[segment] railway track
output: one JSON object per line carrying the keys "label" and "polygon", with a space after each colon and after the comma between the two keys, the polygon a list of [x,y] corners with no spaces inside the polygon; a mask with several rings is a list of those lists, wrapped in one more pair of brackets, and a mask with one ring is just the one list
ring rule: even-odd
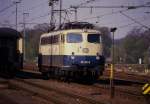
{"label": "railway track", "polygon": [[[150,82],[150,76],[144,75],[140,75],[132,73],[129,73],[121,71],[115,71],[114,75],[116,79],[124,80],[128,81],[133,82],[144,84]],[[28,70],[38,71],[38,67],[36,65],[32,64],[28,65],[25,65],[24,68]],[[104,75],[102,75],[108,78],[109,78],[110,74],[110,70],[108,69],[104,71]]]}
{"label": "railway track", "polygon": [[[116,78],[114,81],[114,84],[115,82],[117,84],[115,85],[115,96],[120,98],[120,97],[124,99],[124,98],[127,99],[131,99],[140,100],[144,99],[144,96],[142,94],[142,87],[143,83],[136,82],[126,81],[128,80],[123,80],[123,83],[122,80],[119,80],[121,82],[117,82],[117,83],[116,82]],[[94,89],[101,92],[102,93],[104,93],[108,95],[110,94],[110,90],[109,79],[102,79],[92,85],[87,85],[89,88]],[[75,87],[77,84],[77,86],[81,86],[79,83],[79,85],[76,83],[74,83]],[[118,81],[118,78],[117,80]]]}
{"label": "railway track", "polygon": [[8,81],[1,78],[0,79],[0,89],[4,89],[8,88]]}
{"label": "railway track", "polygon": [[31,81],[19,79],[14,79],[16,80],[10,80],[9,82],[10,86],[17,88],[20,88],[24,90],[35,94],[44,99],[54,102],[56,104],[67,104],[68,102],[72,102],[69,104],[79,104],[77,103],[86,104],[106,104],[88,97],[84,96],[74,93],[68,93],[68,91],[64,91],[56,88],[54,87],[49,86],[48,88],[48,86],[44,86],[36,83],[34,83]]}
{"label": "railway track", "polygon": [[[22,89],[40,97],[43,99],[54,102],[54,103],[59,104],[65,104],[68,102],[73,102],[70,104],[79,104],[77,103],[86,104],[107,104],[110,102],[109,93],[110,95],[109,85],[109,81],[108,79],[104,80],[105,82],[104,82],[101,80],[93,85],[89,85],[81,84],[75,82],[65,83],[64,82],[53,79],[47,80],[46,81],[41,79],[41,77],[40,73],[31,73],[34,71],[26,73],[25,72],[21,72],[23,76],[17,78],[9,81],[11,87],[16,88]],[[118,102],[122,104],[124,104],[128,103],[129,100],[132,100],[132,104],[140,104],[145,101],[144,97],[141,94],[141,84],[137,83],[125,82],[125,83],[121,81],[121,83],[117,82],[116,88],[115,91],[115,96],[114,100],[115,102],[114,104]],[[134,101],[138,101],[140,103],[134,103]],[[126,103],[123,102],[124,99]],[[19,75],[21,74],[20,72]],[[129,86],[131,87],[126,87]],[[119,102],[118,100],[119,97]],[[142,103],[145,104],[147,103]]]}
{"label": "railway track", "polygon": [[[119,71],[120,72],[115,71],[114,73],[114,77],[121,80],[125,80],[138,83],[144,84],[150,82],[150,76],[143,75],[133,74],[135,73],[130,73]],[[105,70],[104,72],[104,76],[109,77],[110,73],[110,70]]]}
{"label": "railway track", "polygon": [[[108,104],[110,101],[109,96],[110,92],[109,87],[109,80],[107,75],[105,76],[107,83],[103,83],[101,79],[93,85],[84,85],[72,82],[68,85],[70,86],[70,85],[77,88],[75,89],[82,89],[85,91],[80,91],[84,93],[75,93],[77,92],[72,90],[68,91],[67,90],[69,89],[64,89],[64,90],[56,86],[48,86],[42,85],[43,81],[45,83],[53,83],[53,81],[49,80],[47,81],[41,80],[41,76],[35,76],[35,79],[39,79],[38,80],[34,80],[33,75],[33,73],[37,73],[37,68],[35,67],[33,68],[28,66],[27,70],[31,70],[28,72],[30,73],[29,78],[24,77],[15,79],[9,81],[11,86],[18,88],[20,88],[26,91],[33,93],[46,100],[52,101],[53,102],[57,104],[65,104],[69,102],[73,102],[70,104],[75,104],[79,103],[84,104]],[[117,103],[118,98],[123,99],[121,100],[127,99],[125,100],[133,100],[132,103],[133,104],[141,104],[141,102],[145,102],[144,96],[142,94],[141,89],[143,84],[145,84],[145,81],[141,80],[133,80],[133,78],[131,74],[130,74],[126,76],[125,74],[120,74],[120,72],[117,72],[115,77],[118,79],[115,79],[116,83],[115,90],[115,96],[114,100],[116,100],[115,102]],[[135,100],[139,101],[139,103],[134,103]],[[123,104],[125,103],[121,101],[119,103]],[[122,77],[121,75],[123,75],[123,79]],[[140,78],[144,78],[143,76]],[[92,90],[88,90],[88,89],[92,89]],[[132,78],[128,77],[131,76]],[[87,93],[88,91],[90,92],[88,93]],[[129,102],[127,101],[127,102],[125,104]],[[59,82],[62,83],[64,82]],[[103,99],[98,99],[101,98]],[[145,104],[147,103],[142,103]],[[87,88],[87,92],[86,91]]]}
{"label": "railway track", "polygon": [[[140,88],[140,87],[136,89],[134,88],[136,87],[129,87],[123,86],[125,87],[121,86],[123,87],[117,86],[115,86],[115,90],[114,90],[116,98],[117,97],[119,97],[127,99],[131,99],[134,100],[132,99],[138,100],[142,100],[143,98],[142,92]],[[99,89],[103,89],[108,93],[110,93],[110,86],[108,85],[95,84],[94,86],[93,84],[94,87]]]}
{"label": "railway track", "polygon": [[[98,101],[98,97],[100,97],[103,92],[106,95],[110,94],[109,93],[109,88],[105,86],[106,87],[97,84],[93,85],[83,85],[75,83],[67,84],[62,82],[58,82],[58,83],[63,85],[63,84],[65,85],[61,87],[63,88],[61,90],[60,87],[52,86],[51,85],[47,86],[43,83],[42,84],[43,80],[41,81],[37,80],[33,82],[33,80],[28,80],[18,79],[14,79],[16,80],[12,80],[8,83],[10,83],[10,86],[21,89],[27,91],[31,93],[34,93],[34,95],[38,96],[44,99],[52,102],[56,104],[68,104],[68,102],[72,102],[69,104],[109,104],[109,98],[105,99],[99,99]],[[143,96],[139,95],[138,94],[129,92],[121,89],[120,91],[120,93],[118,89],[116,91],[117,95],[115,95],[115,99],[119,99],[118,98],[126,100],[128,99],[128,100],[132,99],[133,100],[140,100],[140,102],[144,102],[144,100]],[[72,89],[72,86],[76,88],[76,89],[74,90],[79,89],[83,90],[82,89],[86,90],[87,88],[87,92],[80,93],[75,93],[75,91],[71,91],[69,87],[65,89],[64,88],[66,85],[71,87]],[[49,81],[43,81],[46,83],[56,83],[51,80]],[[137,103],[135,104],[139,104],[141,103]],[[65,90],[68,89],[69,91]],[[122,104],[124,104],[123,102]],[[134,104],[133,102],[132,104]]]}

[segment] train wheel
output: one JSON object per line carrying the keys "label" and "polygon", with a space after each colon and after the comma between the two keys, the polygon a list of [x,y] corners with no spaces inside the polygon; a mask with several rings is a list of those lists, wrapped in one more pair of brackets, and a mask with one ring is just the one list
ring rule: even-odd
{"label": "train wheel", "polygon": [[44,80],[46,80],[50,79],[50,73],[48,72],[42,72],[42,76]]}

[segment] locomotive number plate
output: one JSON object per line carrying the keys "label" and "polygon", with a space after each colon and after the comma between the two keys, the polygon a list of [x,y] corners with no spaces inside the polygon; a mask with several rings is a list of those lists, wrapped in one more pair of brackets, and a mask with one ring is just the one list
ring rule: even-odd
{"label": "locomotive number plate", "polygon": [[90,61],[81,61],[82,64],[90,64]]}

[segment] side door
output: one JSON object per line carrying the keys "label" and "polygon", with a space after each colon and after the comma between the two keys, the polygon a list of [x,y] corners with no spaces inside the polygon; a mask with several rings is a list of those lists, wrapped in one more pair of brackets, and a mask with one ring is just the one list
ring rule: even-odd
{"label": "side door", "polygon": [[65,35],[61,33],[59,36],[59,54],[60,60],[59,58],[60,66],[63,66],[63,62],[64,54],[64,45],[65,39]]}

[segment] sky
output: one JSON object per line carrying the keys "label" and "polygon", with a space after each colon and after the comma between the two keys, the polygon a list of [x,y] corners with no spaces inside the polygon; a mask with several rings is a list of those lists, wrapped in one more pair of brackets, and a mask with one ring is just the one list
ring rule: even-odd
{"label": "sky", "polygon": [[[136,23],[132,20],[128,18],[120,13],[115,13],[116,11],[125,10],[125,8],[102,8],[92,9],[92,13],[90,8],[88,9],[79,8],[78,11],[78,21],[84,21],[92,23],[97,25],[98,26],[103,27],[103,26],[111,28],[112,27],[117,27],[117,31],[115,33],[115,38],[118,39],[125,37],[129,31],[136,27],[145,29],[142,27],[143,26]],[[21,30],[23,29],[23,13],[29,13],[25,15],[24,15],[26,23],[31,23],[26,25],[27,28],[31,28],[37,24],[42,23],[49,23],[50,21],[50,8],[48,4],[48,0],[21,0],[21,1],[18,5],[18,29]],[[15,28],[15,17],[16,19],[15,10],[16,7],[13,2],[16,1],[20,1],[18,0],[0,0],[0,27],[7,27],[12,26],[12,28]],[[95,1],[82,5],[85,6],[133,6],[147,4],[149,3],[149,6],[150,6],[150,0],[95,0]],[[150,7],[144,7],[143,8],[139,8],[125,11],[123,13],[130,17],[134,18],[135,20],[148,27],[150,27]],[[80,3],[84,3],[90,0],[62,0],[63,2],[63,7],[61,8],[65,9],[69,8],[71,5],[76,6],[82,4]],[[69,18],[70,21],[74,21],[74,14],[73,12],[69,12],[67,17],[63,12],[63,17]],[[55,14],[56,24],[60,23],[59,22],[58,19],[58,15],[57,13]],[[59,9],[59,3],[55,3],[55,9]],[[6,8],[9,7],[10,5],[10,8]]]}

